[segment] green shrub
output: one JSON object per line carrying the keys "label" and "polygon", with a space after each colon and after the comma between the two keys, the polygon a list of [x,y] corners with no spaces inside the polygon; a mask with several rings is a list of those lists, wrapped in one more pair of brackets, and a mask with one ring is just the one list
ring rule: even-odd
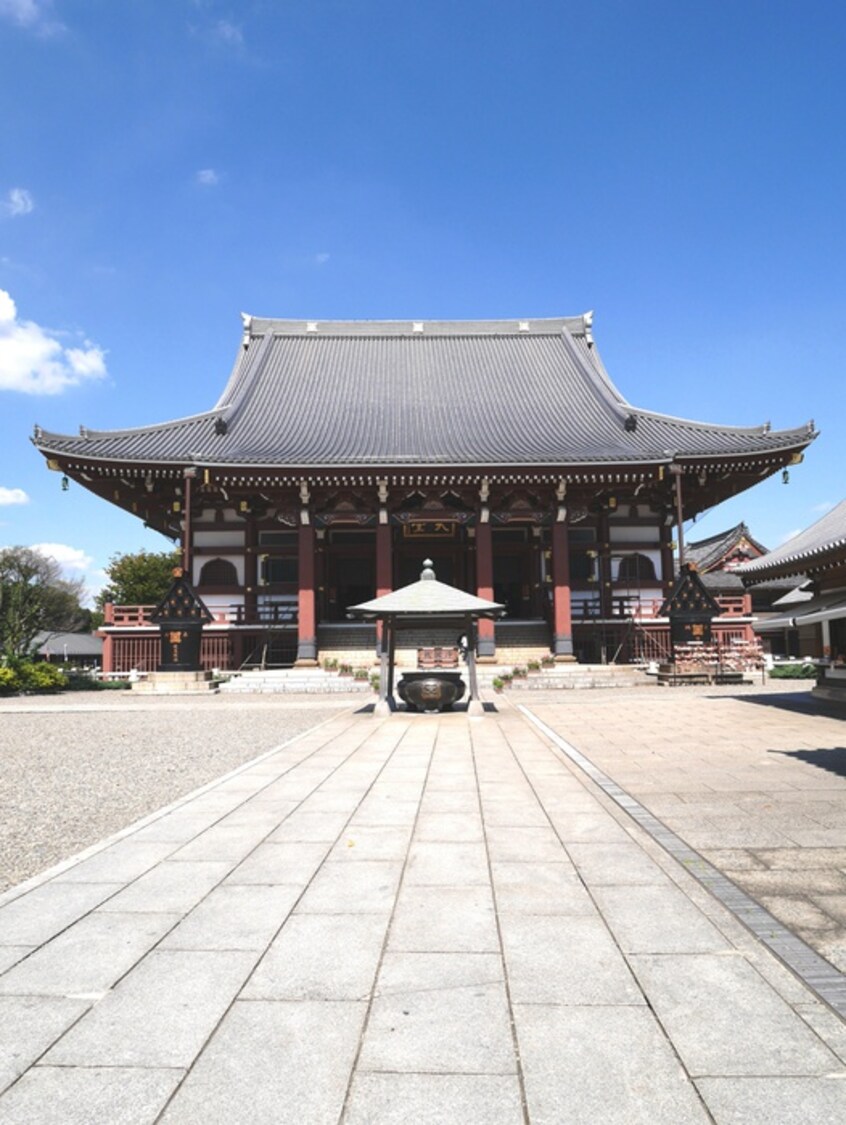
{"label": "green shrub", "polygon": [[815,665],[811,663],[792,663],[794,664],[774,665],[769,672],[769,677],[775,679],[815,679],[817,676],[817,669]]}
{"label": "green shrub", "polygon": [[81,673],[70,673],[68,677],[68,689],[74,691],[96,691],[119,690],[127,690],[131,688],[131,684],[126,680],[100,680]]}
{"label": "green shrub", "polygon": [[522,666],[515,666],[513,669],[512,676],[515,678],[525,678],[527,675],[527,669]]}
{"label": "green shrub", "polygon": [[369,679],[369,673],[367,668],[361,667],[356,667],[353,674],[356,681],[363,681]]}
{"label": "green shrub", "polygon": [[530,660],[527,664],[528,672],[536,672],[540,671],[541,666],[539,661],[535,660]]}
{"label": "green shrub", "polygon": [[500,677],[494,677],[492,680],[492,686],[495,691],[501,691],[504,686],[504,680]]}
{"label": "green shrub", "polygon": [[60,669],[48,663],[34,663],[21,660],[13,660],[8,665],[0,667],[0,693],[7,694],[26,692],[38,693],[59,691],[67,688],[68,681]]}
{"label": "green shrub", "polygon": [[40,663],[21,663],[18,667],[17,672],[21,690],[28,692],[56,692],[67,688],[68,682],[61,670],[51,664],[39,662]]}
{"label": "green shrub", "polygon": [[0,667],[0,694],[12,694],[21,690],[20,681],[16,671],[10,667]]}

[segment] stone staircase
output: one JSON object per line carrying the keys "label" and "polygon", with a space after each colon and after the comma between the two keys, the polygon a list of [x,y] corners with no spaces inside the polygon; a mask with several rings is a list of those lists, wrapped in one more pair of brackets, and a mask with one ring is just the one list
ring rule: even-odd
{"label": "stone staircase", "polygon": [[[231,679],[220,684],[220,693],[254,693],[327,694],[356,693],[375,698],[375,694],[369,682],[317,669],[250,670],[235,674]],[[616,687],[627,688],[654,685],[654,678],[647,676],[642,667],[629,665],[606,665],[560,664],[513,681],[506,690],[510,692],[549,691]],[[512,665],[479,665],[477,669],[480,690],[493,690],[493,679],[512,670]],[[466,666],[461,664],[460,670],[467,683]],[[398,668],[394,674],[397,681],[403,670]]]}
{"label": "stone staircase", "polygon": [[[636,665],[582,664],[560,664],[531,673],[523,678],[515,678],[505,690],[509,692],[553,691],[562,690],[608,688],[612,687],[629,688],[654,685],[654,677],[647,676],[644,668]],[[492,688],[494,678],[512,670],[511,666],[479,666],[479,688]]]}
{"label": "stone staircase", "polygon": [[230,680],[221,683],[219,689],[222,694],[255,693],[325,694],[358,693],[376,697],[368,680],[356,680],[349,676],[341,676],[334,672],[327,672],[315,667],[315,669],[254,669],[234,674]]}

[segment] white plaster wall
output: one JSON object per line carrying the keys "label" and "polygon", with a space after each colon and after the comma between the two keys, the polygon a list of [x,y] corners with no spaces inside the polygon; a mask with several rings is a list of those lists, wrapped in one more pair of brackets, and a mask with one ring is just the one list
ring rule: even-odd
{"label": "white plaster wall", "polygon": [[245,542],[245,533],[243,529],[219,530],[199,530],[194,532],[193,539],[194,545],[198,547],[243,547]]}
{"label": "white plaster wall", "polygon": [[617,526],[609,525],[610,540],[612,544],[633,542],[660,543],[660,529],[655,525],[623,526]]}

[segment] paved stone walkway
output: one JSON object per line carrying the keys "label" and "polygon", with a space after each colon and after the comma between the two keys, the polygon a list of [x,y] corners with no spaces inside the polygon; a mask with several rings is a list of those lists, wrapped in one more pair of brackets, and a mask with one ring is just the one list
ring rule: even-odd
{"label": "paved stone walkway", "polygon": [[607,692],[586,693],[578,700],[561,692],[525,700],[534,713],[562,735],[715,866],[842,971],[846,971],[846,716],[811,704],[806,684],[788,691],[756,688],[717,694],[712,688],[625,692],[613,697]]}
{"label": "paved stone walkway", "polygon": [[502,701],[497,715],[395,716],[383,721],[348,712],[284,746],[0,902],[0,1123],[204,1123],[496,1125],[751,1123],[839,1123],[846,1119],[846,1030],[843,1023],[514,709]]}

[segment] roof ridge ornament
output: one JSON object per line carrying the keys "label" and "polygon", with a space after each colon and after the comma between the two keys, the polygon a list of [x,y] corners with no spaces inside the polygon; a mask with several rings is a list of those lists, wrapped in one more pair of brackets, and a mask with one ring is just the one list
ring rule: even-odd
{"label": "roof ridge ornament", "polygon": [[583,319],[585,330],[585,338],[589,347],[594,347],[594,340],[592,335],[592,331],[594,314],[594,310],[589,310],[583,315]]}
{"label": "roof ridge ornament", "polygon": [[421,581],[431,581],[435,580],[435,573],[433,567],[433,561],[430,559],[425,559],[423,566],[424,568],[421,573]]}
{"label": "roof ridge ornament", "polygon": [[241,312],[240,316],[241,316],[243,328],[242,346],[246,348],[248,347],[252,337],[251,327],[253,318],[251,314]]}

